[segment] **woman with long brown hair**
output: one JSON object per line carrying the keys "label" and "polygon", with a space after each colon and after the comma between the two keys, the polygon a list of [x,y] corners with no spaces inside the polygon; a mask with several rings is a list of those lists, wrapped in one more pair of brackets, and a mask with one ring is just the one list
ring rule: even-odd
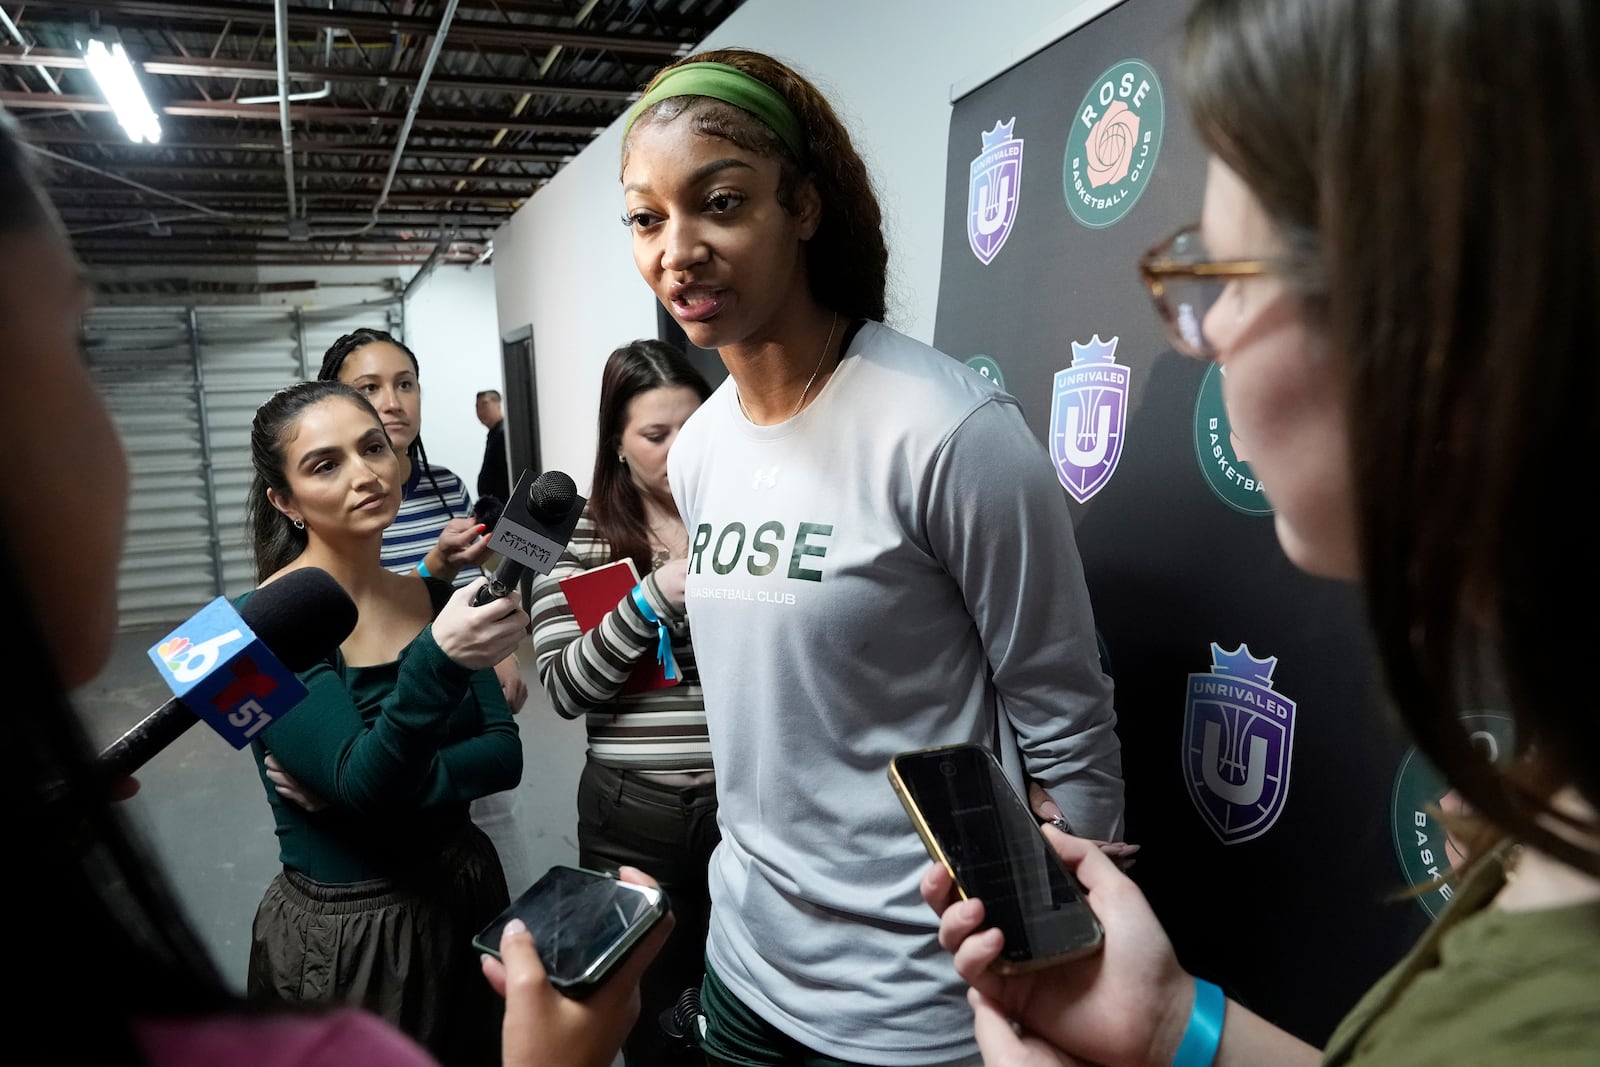
{"label": "woman with long brown hair", "polygon": [[[684,581],[689,541],[667,481],[667,457],[679,431],[711,390],[681,350],[663,340],[641,339],[615,349],[604,364],[598,419],[597,448],[589,500],[565,552],[550,573],[535,579],[531,611],[536,668],[558,714],[585,720],[589,743],[577,797],[579,865],[607,871],[627,864],[650,871],[670,895],[678,927],[641,985],[642,1016],[623,1049],[629,1067],[702,1062],[700,1055],[666,1034],[660,1018],[686,989],[700,985],[709,907],[707,867],[717,840],[715,783],[702,694],[685,612]],[[625,559],[640,578],[632,588],[601,606],[605,616],[587,631],[581,629],[561,582]],[[675,684],[645,690],[629,684],[640,665],[656,666],[665,659],[674,666]]]}

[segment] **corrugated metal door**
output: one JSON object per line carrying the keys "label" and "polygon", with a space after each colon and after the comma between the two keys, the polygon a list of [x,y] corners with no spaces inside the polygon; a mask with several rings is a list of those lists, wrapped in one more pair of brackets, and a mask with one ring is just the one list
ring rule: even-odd
{"label": "corrugated metal door", "polygon": [[119,575],[120,624],[124,629],[177,623],[217,595],[235,596],[254,586],[254,570],[245,536],[244,507],[251,476],[248,430],[256,407],[276,389],[314,375],[324,350],[340,335],[363,325],[403,335],[400,303],[321,309],[241,307],[173,308],[103,307],[89,312],[84,327],[85,354],[121,434],[132,474],[126,547]]}

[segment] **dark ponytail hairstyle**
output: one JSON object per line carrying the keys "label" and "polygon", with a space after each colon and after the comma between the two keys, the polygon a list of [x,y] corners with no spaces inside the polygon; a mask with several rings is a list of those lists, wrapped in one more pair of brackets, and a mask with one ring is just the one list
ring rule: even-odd
{"label": "dark ponytail hairstyle", "polygon": [[657,339],[640,339],[616,348],[609,356],[603,372],[598,420],[597,449],[588,506],[598,531],[613,547],[613,561],[631,557],[642,576],[652,569],[648,524],[639,490],[617,455],[630,401],[639,394],[663,387],[687,387],[703,401],[711,394],[711,386],[679,347]]}
{"label": "dark ponytail hairstyle", "polygon": [[259,406],[253,418],[250,439],[253,476],[246,500],[246,526],[255,564],[258,583],[280,570],[304,552],[309,538],[305,530],[297,527],[267,499],[269,489],[282,497],[289,494],[284,446],[289,431],[297,425],[305,410],[330,398],[344,398],[365,411],[381,426],[381,419],[365,396],[336,379],[297,383],[279,390]]}
{"label": "dark ponytail hairstyle", "polygon": [[[379,342],[390,344],[404,352],[412,364],[420,382],[420,366],[416,355],[408,346],[387,332],[372,328],[359,328],[337,338],[326,351],[317,375],[318,381],[340,381],[340,372],[344,362],[350,354],[369,344]],[[417,435],[408,447],[407,455],[416,470],[425,476],[447,514],[454,515],[454,509],[441,490],[432,472],[419,430]]]}

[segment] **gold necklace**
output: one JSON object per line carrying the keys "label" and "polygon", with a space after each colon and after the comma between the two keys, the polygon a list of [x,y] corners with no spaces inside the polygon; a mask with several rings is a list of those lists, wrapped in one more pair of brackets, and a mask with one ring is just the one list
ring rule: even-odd
{"label": "gold necklace", "polygon": [[[799,413],[804,404],[810,389],[814,383],[831,348],[832,339],[836,330],[838,319],[838,314],[835,310],[830,326],[830,330],[816,365],[799,398],[796,405],[787,418],[791,419]],[[736,390],[736,398],[741,410],[748,419],[749,413],[743,403],[741,395]]]}
{"label": "gold necklace", "polygon": [[830,325],[830,329],[819,359],[798,400],[796,406],[788,418],[792,418],[799,413],[813,384],[829,352],[838,321],[838,314],[835,310]]}

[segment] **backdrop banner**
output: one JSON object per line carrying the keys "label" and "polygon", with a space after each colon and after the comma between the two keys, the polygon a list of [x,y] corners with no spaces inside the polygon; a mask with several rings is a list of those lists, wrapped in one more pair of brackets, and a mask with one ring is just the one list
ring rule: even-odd
{"label": "backdrop banner", "polygon": [[1172,353],[1136,270],[1141,253],[1200,216],[1206,161],[1177,93],[1173,60],[1184,4],[1175,0],[1125,0],[957,100],[952,110],[936,345],[1019,398],[1068,495],[1116,694],[1127,787],[1127,838],[1144,846],[1131,872],[1171,934],[1183,964],[1269,1019],[1319,1045],[1369,984],[1410,946],[1445,896],[1451,851],[1430,810],[1442,789],[1386,711],[1365,638],[1358,591],[1299,573],[1277,545],[1270,505],[1250,465],[1250,444],[1232,432],[1223,403],[1220,370]]}

